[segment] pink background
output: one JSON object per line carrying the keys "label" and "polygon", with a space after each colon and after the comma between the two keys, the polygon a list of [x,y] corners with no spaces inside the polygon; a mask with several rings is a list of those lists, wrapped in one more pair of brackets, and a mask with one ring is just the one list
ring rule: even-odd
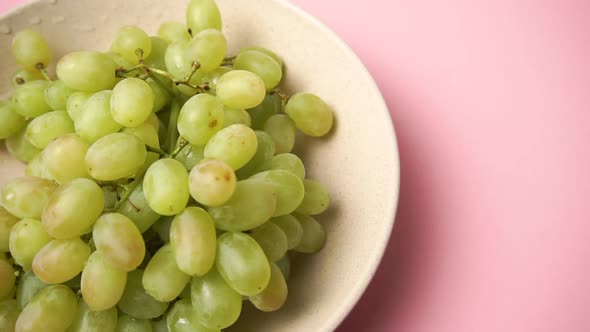
{"label": "pink background", "polygon": [[[392,239],[382,264],[371,286],[339,331],[590,331],[590,90],[590,0],[468,0],[344,1],[292,0],[331,27],[351,45],[373,74],[387,100],[398,134],[402,164],[402,186],[399,211]],[[5,11],[23,0],[0,0],[0,11]]]}

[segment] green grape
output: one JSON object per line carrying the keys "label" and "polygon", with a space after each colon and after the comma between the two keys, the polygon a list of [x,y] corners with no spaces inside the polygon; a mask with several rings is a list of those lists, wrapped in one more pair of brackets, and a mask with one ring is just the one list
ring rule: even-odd
{"label": "green grape", "polygon": [[276,94],[267,94],[261,104],[255,107],[248,110],[252,121],[252,128],[258,130],[263,130],[264,125],[269,118],[274,115],[280,112],[282,108],[282,101],[280,97]]}
{"label": "green grape", "polygon": [[221,30],[222,26],[222,21],[220,12],[214,0],[190,0],[186,13],[186,17],[187,25],[193,35],[207,29],[214,29]]}
{"label": "green grape", "polygon": [[41,150],[32,145],[25,137],[27,124],[25,122],[25,126],[14,135],[6,138],[5,142],[6,148],[10,154],[20,161],[27,163],[31,162],[36,156],[40,155]]}
{"label": "green grape", "polygon": [[15,286],[16,277],[14,268],[10,263],[4,260],[0,260],[0,299],[3,299],[9,295],[13,290]]}
{"label": "green grape", "polygon": [[57,184],[49,180],[33,177],[26,176],[15,178],[5,185],[2,191],[2,204],[5,209],[13,215],[21,219],[28,218],[40,219],[43,209],[49,200],[50,196],[56,188]]}
{"label": "green grape", "polygon": [[224,121],[223,126],[224,128],[234,124],[241,124],[246,126],[251,127],[251,119],[249,113],[244,110],[237,110],[224,107]]}
{"label": "green grape", "polygon": [[308,136],[317,137],[326,135],[332,127],[333,123],[333,113],[331,109],[324,101],[314,94],[308,93],[297,93],[290,98],[285,107],[285,112],[295,123],[296,127]]}
{"label": "green grape", "polygon": [[178,119],[178,130],[181,135],[193,145],[205,145],[211,138],[215,134],[223,127],[224,117],[224,109],[222,104],[218,101],[216,97],[206,94],[197,94],[189,99],[182,107]]}
{"label": "green grape", "polygon": [[146,65],[152,68],[156,68],[162,70],[166,70],[165,61],[165,55],[169,42],[162,38],[154,36],[150,37],[152,48],[152,50],[150,54],[144,61]]}
{"label": "green grape", "polygon": [[85,160],[90,175],[97,180],[106,181],[116,180],[122,178],[133,176],[144,163],[146,159],[147,153],[144,143],[137,136],[127,133],[113,133],[101,138],[91,145],[87,153]]}
{"label": "green grape", "polygon": [[170,230],[170,243],[173,251],[176,264],[180,270],[188,275],[203,275],[209,271],[214,263],[216,248],[216,237],[215,224],[207,212],[201,208],[193,207],[188,207],[174,218]]}
{"label": "green grape", "polygon": [[236,176],[231,167],[222,161],[214,159],[209,159],[201,162],[192,169],[189,176],[189,188],[191,196],[198,202],[207,206],[219,206],[227,202],[234,193],[236,185]]}
{"label": "green grape", "polygon": [[141,29],[135,26],[125,26],[120,28],[111,45],[110,51],[118,53],[127,60],[133,63],[137,63],[138,59],[137,50],[141,50],[143,59],[148,58],[152,50],[152,44],[149,36]]}
{"label": "green grape", "polygon": [[7,332],[15,332],[15,328],[16,322],[20,313],[20,311],[17,307],[14,299],[7,299],[9,300],[0,301],[0,331]]}
{"label": "green grape", "polygon": [[63,81],[66,86],[79,91],[88,92],[96,92],[108,89],[112,89],[116,82],[115,72],[117,67],[116,63],[107,54],[91,51],[81,51],[69,53],[58,62],[56,70],[58,78]]}
{"label": "green grape", "polygon": [[38,292],[23,310],[17,320],[15,331],[22,332],[55,331],[66,331],[73,322],[76,316],[77,308],[77,301],[76,296],[72,290],[64,285],[51,285]]}
{"label": "green grape", "polygon": [[9,252],[9,239],[12,228],[19,220],[19,219],[11,214],[4,208],[0,205],[0,252],[4,253],[5,252]]}
{"label": "green grape", "polygon": [[285,255],[288,249],[288,239],[287,237],[280,227],[273,223],[265,223],[265,224],[253,230],[250,236],[255,239],[262,249],[270,262],[275,262]]}
{"label": "green grape", "polygon": [[71,119],[75,122],[81,117],[80,113],[82,112],[84,103],[94,94],[87,92],[73,92],[68,98],[66,104],[66,110]]}
{"label": "green grape", "polygon": [[168,313],[166,318],[168,331],[173,332],[219,332],[219,329],[210,329],[205,327],[199,322],[198,317],[189,299],[182,299],[176,303]]}
{"label": "green grape", "polygon": [[21,85],[27,82],[37,80],[43,80],[45,79],[40,71],[36,69],[34,70],[18,69],[13,75],[11,80],[13,88],[16,88]]}
{"label": "green grape", "polygon": [[272,51],[263,47],[256,46],[252,46],[250,47],[242,48],[239,53],[247,51],[257,51],[269,56],[278,63],[281,68],[282,68],[284,64],[282,58]]}
{"label": "green grape", "polygon": [[84,300],[90,309],[95,311],[106,310],[115,306],[121,298],[127,282],[127,272],[118,269],[110,263],[104,257],[100,251],[95,251],[90,256],[82,272],[81,279],[81,292]]}
{"label": "green grape", "polygon": [[41,222],[31,219],[23,219],[14,225],[11,231],[9,239],[9,246],[10,252],[16,263],[26,271],[31,270],[33,260],[36,255],[45,245],[51,241],[51,238],[43,228]]}
{"label": "green grape", "polygon": [[45,91],[50,84],[48,81],[42,80],[38,80],[36,81],[31,81],[27,82],[15,89],[12,99],[16,112],[26,118],[34,118],[51,111],[51,108],[45,100]]}
{"label": "green grape", "polygon": [[320,250],[324,246],[326,239],[326,235],[324,227],[319,223],[312,217],[306,215],[298,214],[294,216],[296,216],[301,225],[303,229],[303,234],[301,242],[294,250],[299,252],[306,253],[314,253]]}
{"label": "green grape", "polygon": [[288,281],[290,277],[291,271],[291,263],[290,258],[288,254],[284,256],[279,260],[275,263],[279,268],[281,271],[285,280]]}
{"label": "green grape", "polygon": [[53,111],[44,114],[32,120],[27,127],[25,136],[27,140],[37,148],[44,149],[52,140],[65,134],[71,133],[75,132],[74,125],[66,111]]}
{"label": "green grape", "polygon": [[237,176],[242,179],[247,178],[259,172],[267,170],[270,168],[271,161],[275,153],[275,143],[271,137],[266,133],[262,131],[255,131],[257,139],[257,150],[255,154],[250,161],[236,172]]}
{"label": "green grape", "polygon": [[274,189],[276,196],[276,209],[273,215],[274,217],[289,214],[296,210],[303,200],[304,199],[305,189],[303,183],[300,178],[288,171],[282,170],[271,170],[256,174],[251,178],[270,184]]}
{"label": "green grape", "polygon": [[89,175],[85,166],[85,156],[89,147],[88,144],[75,134],[67,134],[57,138],[48,144],[43,153],[44,163],[50,175],[59,183],[63,183],[78,178],[88,178]]}
{"label": "green grape", "polygon": [[129,272],[126,286],[122,297],[117,306],[125,314],[137,319],[152,319],[160,316],[165,312],[168,307],[168,303],[159,302],[146,292],[143,286],[142,280],[144,272],[142,269],[139,269]]}
{"label": "green grape", "polygon": [[127,200],[123,201],[118,208],[117,212],[126,216],[133,221],[141,233],[143,233],[149,229],[160,217],[160,215],[153,211],[149,206],[145,196],[142,184],[140,183],[131,193]]}
{"label": "green grape", "polygon": [[188,179],[188,174],[185,168],[179,161],[169,158],[165,158],[157,161],[151,165],[144,176],[143,185],[145,195],[150,208],[160,215],[174,215],[179,213],[186,207],[189,198]]}
{"label": "green grape", "polygon": [[104,206],[105,210],[112,210],[119,199],[117,190],[116,186],[112,185],[106,185],[101,188],[103,190],[104,196]]}
{"label": "green grape", "polygon": [[237,124],[222,129],[218,132],[208,141],[204,151],[205,158],[214,158],[225,162],[235,170],[239,169],[248,163],[254,156],[257,150],[257,138],[255,132],[250,128],[244,125]]}
{"label": "green grape", "polygon": [[161,319],[156,321],[152,321],[152,331],[155,332],[169,332],[167,325],[166,317]]}
{"label": "green grape", "polygon": [[296,134],[296,129],[294,124],[291,119],[287,116],[283,114],[278,114],[270,117],[266,122],[264,126],[264,131],[268,133],[272,137],[276,144],[276,153],[278,154],[287,153],[291,152],[295,144]]}
{"label": "green grape", "polygon": [[300,244],[302,239],[303,233],[303,229],[297,218],[291,215],[283,215],[285,216],[276,217],[271,219],[271,223],[277,225],[283,232],[286,236],[289,250],[294,248]]}
{"label": "green grape", "polygon": [[180,22],[174,21],[168,21],[161,24],[158,30],[157,35],[161,38],[171,43],[178,41],[188,42],[192,38],[188,32],[188,27],[184,24]]}
{"label": "green grape", "polygon": [[284,153],[282,154],[278,154],[273,157],[271,161],[271,165],[270,169],[275,170],[281,169],[286,170],[291,172],[297,176],[302,180],[305,178],[306,171],[304,165],[302,161],[299,157],[294,154],[288,153]]}
{"label": "green grape", "polygon": [[219,207],[211,207],[208,211],[213,218],[218,229],[229,231],[243,231],[255,228],[263,224],[271,218],[276,208],[276,198],[272,185],[256,180],[244,180],[237,182],[234,194],[227,203]]}
{"label": "green grape", "polygon": [[240,52],[236,58],[234,64],[234,69],[239,70],[244,70],[249,71],[259,76],[264,82],[267,91],[269,91],[275,88],[280,82],[282,78],[282,66],[270,56],[264,53],[254,50],[246,50]]}
{"label": "green grape", "polygon": [[206,327],[221,329],[226,328],[234,324],[239,317],[242,309],[242,296],[231,288],[223,279],[217,271],[214,269],[204,276],[193,278],[191,284],[191,301],[196,312],[199,322]]}
{"label": "green grape", "polygon": [[115,332],[117,325],[117,310],[113,307],[104,310],[96,311],[89,307],[82,298],[79,301],[78,307],[74,321],[67,331],[68,332]]}
{"label": "green grape", "polygon": [[26,70],[35,70],[40,66],[43,68],[47,68],[51,61],[51,51],[48,44],[39,32],[28,29],[16,33],[12,41],[12,53],[17,63]]}
{"label": "green grape", "polygon": [[33,177],[36,177],[48,180],[54,181],[46,166],[44,156],[43,158],[43,153],[39,153],[33,158],[25,168],[25,175]]}
{"label": "green grape", "polygon": [[69,96],[75,92],[75,90],[66,86],[62,81],[58,80],[52,82],[45,91],[45,100],[48,105],[54,110],[59,111],[65,111],[67,103]]}
{"label": "green grape", "polygon": [[[170,103],[171,99],[170,95],[166,89],[159,83],[152,78],[148,78],[146,81],[151,88],[154,95],[153,106],[152,108],[153,112],[158,112],[164,109],[164,107]],[[153,113],[149,115],[151,117]]]}
{"label": "green grape", "polygon": [[8,103],[0,105],[0,139],[4,139],[16,134],[24,127],[26,122],[24,117],[17,112],[16,107],[12,102],[8,102]]}
{"label": "green grape", "polygon": [[242,109],[252,108],[260,104],[263,100],[266,94],[265,84],[263,80],[255,74],[248,71],[240,70],[233,70],[223,75],[216,84],[216,94],[223,104],[229,108]]}
{"label": "green grape", "polygon": [[216,260],[216,268],[229,286],[242,295],[251,296],[260,293],[267,286],[271,274],[269,262],[260,246],[252,237],[242,233],[226,232],[218,238],[218,244]]}
{"label": "green grape", "polygon": [[220,66],[224,59],[227,49],[227,42],[222,32],[215,29],[207,29],[197,33],[187,45],[185,57],[190,60],[198,62],[202,71],[204,72],[208,72],[213,70]]}
{"label": "green grape", "polygon": [[91,250],[88,244],[78,238],[63,240],[53,240],[48,243],[35,255],[32,265],[32,270],[38,278],[47,283],[54,284],[62,283],[72,279],[82,271],[86,262],[90,256]]}
{"label": "green grape", "polygon": [[288,293],[288,290],[286,282],[280,269],[276,264],[272,263],[270,264],[271,270],[271,276],[267,286],[263,291],[256,295],[249,297],[250,302],[261,311],[268,312],[276,311],[282,307],[286,301]]}
{"label": "green grape", "polygon": [[80,108],[76,117],[75,124],[75,130],[85,141],[92,143],[101,138],[109,134],[117,132],[121,129],[121,125],[116,122],[112,117],[110,111],[110,102],[112,91],[106,90],[97,93],[88,98]]}
{"label": "green grape", "polygon": [[324,185],[317,181],[306,179],[304,179],[303,182],[305,188],[305,192],[304,199],[296,210],[298,213],[310,215],[315,215],[319,214],[323,212],[329,207],[331,199],[331,195]]}
{"label": "green grape", "polygon": [[191,277],[180,270],[175,261],[175,256],[172,248],[170,244],[166,244],[157,251],[148,264],[143,275],[143,285],[146,291],[156,299],[162,302],[170,302],[180,295]]}
{"label": "green grape", "polygon": [[175,218],[170,216],[166,216],[161,218],[154,224],[153,228],[163,242],[168,243],[170,242],[170,235],[171,225],[174,219]]}
{"label": "green grape", "polygon": [[154,99],[154,94],[150,85],[143,80],[136,78],[126,78],[118,83],[113,89],[110,104],[110,110],[112,118],[121,125],[127,127],[136,127],[144,123],[153,109]]}
{"label": "green grape", "polygon": [[21,311],[40,290],[44,289],[50,285],[42,281],[34,275],[33,271],[26,271],[21,277],[18,283],[16,294],[16,303]]}
{"label": "green grape", "polygon": [[[145,124],[149,124],[151,126],[157,131],[155,132],[159,132],[160,126],[160,121],[158,117],[155,113],[151,113],[146,120]],[[159,133],[158,134],[159,136]]]}
{"label": "green grape", "polygon": [[120,315],[117,322],[116,331],[119,332],[151,332],[153,331],[151,322],[146,319],[136,319],[126,315]]}
{"label": "green grape", "polygon": [[186,77],[191,71],[192,63],[186,56],[187,42],[183,41],[178,41],[169,45],[166,51],[165,56],[165,62],[168,72],[172,74],[176,79],[182,79]]}
{"label": "green grape", "polygon": [[42,223],[44,228],[53,238],[62,239],[68,239],[75,238],[90,232],[91,228],[102,212],[104,208],[104,194],[102,190],[96,183],[91,180],[83,178],[79,178],[65,183],[59,186],[53,193],[47,202],[42,215]]}
{"label": "green grape", "polygon": [[[112,51],[107,51],[109,52],[104,53],[109,56],[115,63],[117,67],[118,68],[129,69],[133,67],[137,61],[137,59],[134,59],[134,61],[130,61],[125,58],[120,54]],[[122,78],[117,77],[117,81],[118,80]]]}
{"label": "green grape", "polygon": [[197,70],[191,79],[189,83],[196,85],[207,83],[213,88],[207,92],[215,96],[215,87],[220,78],[225,74],[233,70],[233,69],[229,67],[222,66],[210,71],[206,72],[201,69]]}
{"label": "green grape", "polygon": [[204,146],[195,146],[188,144],[176,155],[175,159],[183,164],[187,171],[190,171],[193,167],[204,159]]}
{"label": "green grape", "polygon": [[140,232],[131,219],[119,213],[109,213],[101,216],[96,222],[93,229],[93,239],[97,249],[103,256],[105,260],[116,268],[127,272],[136,269],[142,262],[144,258],[146,250],[144,241]]}

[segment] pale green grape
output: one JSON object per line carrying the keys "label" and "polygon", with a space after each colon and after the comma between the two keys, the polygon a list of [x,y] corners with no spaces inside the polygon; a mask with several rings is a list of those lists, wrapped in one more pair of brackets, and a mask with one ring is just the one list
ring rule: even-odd
{"label": "pale green grape", "polygon": [[270,169],[271,160],[275,153],[275,143],[269,134],[262,131],[255,131],[257,139],[257,150],[255,154],[250,161],[236,172],[237,176],[242,179],[250,177],[256,173]]}
{"label": "pale green grape", "polygon": [[291,172],[303,180],[305,177],[306,172],[305,167],[301,159],[297,155],[289,153],[279,154],[275,155],[272,159],[270,168],[274,170],[279,169],[286,170]]}
{"label": "pale green grape", "polygon": [[25,127],[26,122],[24,117],[17,112],[15,104],[11,102],[7,102],[6,104],[0,104],[0,139],[4,139],[13,135],[17,134],[21,129]]}
{"label": "pale green grape", "polygon": [[233,170],[229,165],[222,161],[214,159],[209,159],[201,162],[192,169],[189,176],[189,189],[192,197],[198,202],[207,206],[219,206],[227,202],[234,193],[236,185],[236,176]]}
{"label": "pale green grape", "polygon": [[17,159],[26,163],[30,162],[37,156],[41,154],[41,150],[35,147],[25,138],[26,130],[26,122],[25,126],[14,135],[6,138],[5,143],[8,152]]}
{"label": "pale green grape", "polygon": [[106,310],[115,306],[121,298],[127,282],[127,272],[118,269],[106,260],[100,251],[95,251],[90,256],[82,272],[81,279],[81,290],[82,296],[90,309],[95,311]]}
{"label": "pale green grape", "polygon": [[15,271],[12,265],[8,262],[4,260],[0,260],[0,299],[3,299],[10,295],[14,288],[16,279]]}
{"label": "pale green grape", "polygon": [[294,124],[292,120],[287,116],[283,114],[278,114],[270,117],[266,122],[264,126],[264,131],[268,133],[272,137],[276,144],[276,153],[279,154],[291,152],[295,144],[296,134],[296,129]]}
{"label": "pale green grape", "polygon": [[266,94],[265,84],[263,80],[255,74],[248,71],[240,70],[233,70],[223,75],[216,84],[216,94],[223,104],[229,108],[242,109],[252,108],[260,104],[263,100]]}
{"label": "pale green grape", "polygon": [[9,239],[12,228],[19,220],[19,219],[11,214],[4,208],[0,206],[0,252],[4,253],[5,252],[9,252]]}
{"label": "pale green grape", "polygon": [[63,183],[78,178],[88,178],[89,174],[85,166],[85,156],[89,147],[88,144],[75,134],[67,134],[57,138],[48,144],[43,153],[44,164],[51,175],[58,183]]}
{"label": "pale green grape", "polygon": [[16,112],[17,112],[24,117],[29,118],[33,118],[51,111],[51,108],[45,100],[45,90],[51,84],[47,81],[41,80],[27,82],[15,89],[12,99]]}
{"label": "pale green grape", "polygon": [[142,183],[140,183],[131,193],[128,199],[121,203],[117,211],[131,219],[135,224],[141,233],[142,233],[149,229],[161,216],[155,212],[150,208],[145,196]]}
{"label": "pale green grape", "polygon": [[222,32],[215,29],[207,29],[197,33],[187,45],[185,57],[192,61],[198,61],[200,68],[203,72],[208,72],[213,70],[220,66],[224,59],[227,49],[227,42]]}
{"label": "pale green grape", "polygon": [[29,163],[25,169],[25,175],[35,177],[41,178],[49,180],[54,181],[53,177],[52,177],[47,168],[45,162],[45,158],[43,157],[43,153],[38,153]]}
{"label": "pale green grape", "polygon": [[166,318],[168,331],[173,332],[219,332],[219,329],[209,329],[200,324],[196,313],[189,299],[182,299],[176,303],[168,313]]}
{"label": "pale green grape", "polygon": [[91,250],[88,244],[78,238],[63,240],[53,240],[48,243],[35,255],[32,265],[32,270],[38,278],[47,283],[53,284],[62,283],[72,279],[82,271],[86,262],[90,256]]}
{"label": "pale green grape", "polygon": [[222,26],[222,21],[220,12],[214,0],[190,0],[186,13],[186,17],[187,25],[192,33],[194,35],[206,29],[214,29],[221,30]]}
{"label": "pale green grape", "polygon": [[33,30],[27,29],[17,32],[12,41],[12,53],[17,63],[22,67],[28,70],[37,70],[38,66],[42,68],[47,68],[51,61],[51,51],[48,44],[40,33]]}
{"label": "pale green grape", "polygon": [[70,288],[64,285],[53,285],[43,289],[36,294],[28,305],[23,310],[17,320],[15,331],[22,332],[55,331],[66,331],[73,322],[76,316],[77,308],[77,301],[76,296]]}
{"label": "pale green grape", "polygon": [[154,100],[152,110],[153,108],[153,112],[158,112],[164,109],[164,105],[165,106],[170,103],[171,97],[167,90],[159,83],[152,78],[148,78],[146,81],[151,88],[154,95]]}
{"label": "pale green grape", "polygon": [[39,70],[34,70],[18,69],[13,75],[11,80],[13,88],[16,88],[21,85],[27,82],[37,80],[43,80],[45,79],[42,74]]}
{"label": "pale green grape", "polygon": [[158,133],[158,137],[159,137],[160,121],[158,117],[155,113],[151,113],[146,120],[145,124],[148,124],[154,128]]}
{"label": "pale green grape", "polygon": [[105,260],[116,268],[125,271],[131,271],[135,269],[140,265],[144,258],[146,250],[144,241],[140,232],[131,219],[119,213],[109,213],[101,216],[96,222],[93,229],[93,239],[97,249],[103,256]]}
{"label": "pale green grape", "polygon": [[279,216],[288,214],[296,210],[304,199],[305,189],[303,183],[299,177],[288,171],[284,170],[271,170],[256,174],[250,179],[255,179],[270,184],[275,192],[277,201],[274,216]]}
{"label": "pale green grape", "polygon": [[216,248],[216,236],[215,225],[212,219],[206,211],[200,208],[194,207],[188,207],[174,218],[170,230],[170,243],[173,251],[176,264],[180,270],[188,275],[203,275],[209,271],[214,263]]}
{"label": "pale green grape", "polygon": [[253,229],[263,224],[271,218],[276,208],[276,199],[274,190],[272,185],[258,180],[245,180],[237,182],[234,194],[227,203],[219,207],[211,207],[208,211],[213,218],[218,229],[229,231],[241,231]]}
{"label": "pale green grape", "polygon": [[136,319],[150,319],[158,317],[164,313],[168,307],[168,303],[159,302],[146,292],[143,286],[142,281],[144,272],[142,269],[139,269],[129,272],[126,286],[122,297],[117,306],[124,313]]}
{"label": "pale green grape", "polygon": [[168,22],[162,23],[158,29],[157,35],[170,43],[178,41],[182,41],[187,42],[192,38],[188,32],[188,27],[184,24],[180,22],[174,21],[166,21]]}
{"label": "pale green grape", "polygon": [[296,210],[298,213],[310,215],[315,215],[319,214],[323,212],[328,208],[330,204],[331,196],[329,192],[324,185],[317,181],[306,179],[304,179],[303,182],[305,188],[305,192],[304,199]]}
{"label": "pale green grape", "polygon": [[183,105],[178,118],[178,130],[181,135],[193,145],[205,145],[211,138],[215,134],[223,127],[224,117],[224,109],[222,104],[218,101],[216,97],[206,94],[199,94],[192,97]]}
{"label": "pale green grape", "polygon": [[145,195],[150,208],[160,215],[174,215],[180,213],[186,206],[189,198],[188,179],[188,173],[182,164],[175,159],[165,158],[157,161],[151,165],[144,176],[143,185]]}
{"label": "pale green grape", "polygon": [[256,153],[257,147],[257,138],[255,132],[250,128],[241,124],[237,124],[222,129],[218,132],[208,141],[204,151],[205,158],[212,158],[224,161],[235,170],[239,169],[248,163]]}
{"label": "pale green grape", "polygon": [[333,126],[333,113],[331,109],[324,101],[314,94],[308,93],[297,93],[290,98],[285,107],[285,113],[294,121],[297,128],[307,135],[315,137],[325,136]]}
{"label": "pale green grape", "polygon": [[179,296],[189,281],[191,277],[180,270],[175,261],[175,256],[170,244],[166,244],[157,251],[148,264],[143,275],[143,285],[146,291],[156,299],[162,302],[168,302],[173,300]]}
{"label": "pale green grape", "polygon": [[9,239],[9,246],[10,252],[16,263],[26,271],[30,270],[32,267],[32,263],[35,256],[45,245],[51,241],[51,238],[43,228],[41,222],[31,219],[23,219],[14,225],[11,231]]}
{"label": "pale green grape", "polygon": [[104,209],[104,194],[101,188],[94,182],[88,179],[80,178],[65,183],[59,186],[53,193],[47,202],[42,215],[42,221],[44,229],[53,237],[59,239],[68,239],[78,237],[85,233],[89,233],[93,225]]}
{"label": "pale green grape", "polygon": [[136,127],[144,123],[153,109],[154,99],[154,94],[152,88],[143,80],[136,78],[126,78],[117,84],[113,89],[110,104],[110,110],[112,118],[121,125],[127,127]]}
{"label": "pale green grape", "polygon": [[25,136],[27,140],[37,148],[44,149],[52,140],[65,134],[71,133],[75,132],[74,125],[66,111],[52,111],[39,116],[30,122],[27,127]]}
{"label": "pale green grape", "polygon": [[66,105],[66,110],[71,119],[75,122],[81,117],[80,113],[82,112],[84,103],[94,94],[87,92],[74,92],[68,97]]}
{"label": "pale green grape", "polygon": [[267,94],[261,104],[253,108],[248,109],[252,122],[252,128],[258,130],[263,130],[265,124],[268,118],[280,112],[282,105],[282,100],[278,95],[274,94]]}
{"label": "pale green grape", "polygon": [[249,113],[244,110],[240,110],[232,109],[224,107],[224,121],[223,126],[224,128],[234,124],[242,124],[251,127],[251,119]]}
{"label": "pale green grape", "polygon": [[255,239],[262,249],[270,262],[275,262],[285,255],[288,249],[288,239],[287,237],[280,227],[273,223],[265,223],[265,224],[253,230],[250,236]]}
{"label": "pale green grape", "polygon": [[282,78],[282,70],[281,65],[270,56],[264,53],[254,50],[244,50],[239,53],[234,62],[234,68],[237,70],[244,70],[252,72],[261,78],[264,82],[266,90],[272,90],[279,84]]}
{"label": "pale green grape", "polygon": [[[130,61],[128,60],[120,54],[112,51],[111,51],[104,53],[107,55],[114,61],[117,67],[118,68],[129,69],[133,67],[137,61],[137,59],[133,60],[135,61]],[[120,80],[122,78],[117,77],[117,80]]]}
{"label": "pale green grape", "polygon": [[110,102],[112,91],[106,90],[97,93],[88,98],[80,108],[76,115],[75,126],[76,132],[87,142],[92,143],[101,138],[109,134],[117,132],[121,129],[121,125],[116,122],[112,117],[110,111]]}
{"label": "pale green grape", "polygon": [[189,171],[197,164],[204,159],[204,146],[194,146],[189,144],[185,147],[176,155],[175,159],[183,164],[187,171]]}
{"label": "pale green grape", "polygon": [[147,153],[144,143],[137,136],[127,133],[115,133],[102,137],[89,147],[85,160],[90,175],[97,180],[106,181],[116,180],[122,178],[133,176],[144,163],[146,159]]}
{"label": "pale green grape", "polygon": [[76,317],[67,332],[115,332],[117,325],[117,312],[116,308],[112,307],[111,308],[99,311],[93,310],[82,298],[79,301]]}
{"label": "pale green grape", "polygon": [[242,295],[251,296],[260,293],[267,285],[269,281],[271,272],[269,263],[263,251],[256,241],[251,237],[242,233],[226,232],[218,238],[218,244],[216,260],[216,268],[229,286]]}
{"label": "pale green grape", "polygon": [[16,303],[19,309],[23,309],[39,291],[51,285],[42,281],[34,275],[33,271],[27,271],[21,276],[17,286],[16,295]]}
{"label": "pale green grape", "polygon": [[324,227],[313,218],[313,217],[305,215],[299,214],[294,215],[299,221],[303,229],[303,234],[301,242],[298,246],[293,249],[296,251],[306,253],[314,253],[320,250],[324,246],[326,239],[326,235]]}
{"label": "pale green grape", "polygon": [[154,36],[150,37],[152,48],[150,55],[144,60],[146,65],[152,68],[156,68],[162,70],[166,70],[165,61],[165,55],[169,42],[162,38]]}
{"label": "pale green grape", "polygon": [[281,271],[277,265],[273,263],[270,264],[271,270],[271,276],[267,286],[263,291],[256,295],[249,297],[250,302],[261,311],[268,312],[276,311],[282,307],[286,301],[288,293],[288,290],[286,282]]}
{"label": "pale green grape", "polygon": [[141,50],[144,59],[148,58],[152,50],[152,44],[149,36],[141,29],[135,26],[125,26],[120,28],[112,42],[110,50],[123,56],[127,60],[133,63],[137,63],[139,59],[137,53],[136,55],[137,50]]}
{"label": "pale green grape", "polygon": [[207,92],[215,96],[215,87],[220,78],[225,74],[233,70],[231,67],[222,66],[210,71],[204,71],[201,69],[197,70],[191,79],[190,83],[195,85],[207,83],[213,88]]}
{"label": "pale green grape", "polygon": [[108,89],[112,89],[116,82],[115,71],[117,67],[116,63],[107,54],[91,51],[81,51],[69,53],[58,62],[56,70],[58,78],[63,81],[66,86],[79,91],[88,92],[96,92]]}
{"label": "pale green grape", "polygon": [[291,263],[290,258],[288,254],[286,254],[286,255],[276,262],[277,267],[279,267],[284,278],[287,282],[289,280],[291,272]]}
{"label": "pale green grape", "polygon": [[186,57],[186,49],[188,43],[184,41],[178,41],[169,45],[166,51],[165,56],[165,62],[167,70],[177,79],[183,79],[189,74],[191,70],[192,64],[191,60]]}
{"label": "pale green grape", "polygon": [[242,307],[242,296],[230,287],[223,279],[217,271],[214,269],[204,276],[193,278],[191,284],[191,301],[196,312],[199,322],[206,327],[221,329],[226,328],[234,324],[240,315]]}
{"label": "pale green grape", "polygon": [[120,315],[117,322],[116,331],[119,332],[151,332],[153,331],[151,322],[146,319],[135,319],[127,315]]}
{"label": "pale green grape", "polygon": [[282,58],[274,52],[266,48],[258,46],[252,46],[250,47],[243,48],[239,51],[241,52],[250,51],[257,51],[269,56],[279,64],[281,68],[282,68],[284,64]]}
{"label": "pale green grape", "polygon": [[166,216],[161,218],[154,224],[153,228],[163,242],[168,243],[170,242],[170,233],[171,225],[174,219],[175,218],[170,216]]}
{"label": "pale green grape", "polygon": [[53,82],[49,85],[45,91],[45,98],[46,102],[53,110],[60,111],[65,111],[67,102],[71,94],[77,91],[71,88],[66,86],[62,81],[58,80]]}
{"label": "pale green grape", "polygon": [[8,300],[0,301],[0,331],[7,332],[15,332],[15,327],[17,319],[20,314],[20,310],[16,306],[15,300],[10,299]]}
{"label": "pale green grape", "polygon": [[48,180],[35,177],[26,176],[15,178],[6,184],[2,190],[2,204],[6,210],[15,216],[22,219],[29,218],[40,219],[43,209],[49,200],[50,196],[57,187],[56,183]]}
{"label": "pale green grape", "polygon": [[286,236],[289,250],[294,248],[300,244],[302,239],[303,233],[303,229],[297,218],[291,215],[283,215],[285,216],[276,217],[271,219],[271,223],[277,225],[283,232]]}

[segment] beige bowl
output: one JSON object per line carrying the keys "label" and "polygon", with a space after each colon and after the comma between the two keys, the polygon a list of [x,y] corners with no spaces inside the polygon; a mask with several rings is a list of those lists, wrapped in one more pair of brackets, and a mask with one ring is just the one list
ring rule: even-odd
{"label": "beige bowl", "polygon": [[[244,46],[262,45],[274,50],[284,58],[287,70],[283,87],[287,92],[306,91],[321,95],[333,108],[337,116],[333,132],[328,138],[300,140],[298,148],[307,166],[309,177],[322,180],[333,193],[333,206],[318,219],[327,227],[328,239],[325,248],[318,254],[300,257],[294,262],[288,302],[279,312],[264,314],[247,308],[234,330],[249,331],[332,331],[341,323],[367,287],[381,259],[393,225],[399,189],[399,162],[395,135],[386,105],[376,85],[363,65],[350,49],[330,30],[303,11],[284,1],[272,0],[217,0],[223,17],[223,28],[229,43],[229,55]],[[10,93],[9,77],[17,67],[10,54],[11,33],[26,28],[38,29],[48,40],[57,59],[69,51],[84,49],[106,50],[120,25],[138,25],[153,34],[162,21],[174,19],[183,21],[187,0],[37,0],[0,18],[0,95]],[[22,165],[8,158],[5,152],[0,152],[0,185],[8,179],[22,173]]]}

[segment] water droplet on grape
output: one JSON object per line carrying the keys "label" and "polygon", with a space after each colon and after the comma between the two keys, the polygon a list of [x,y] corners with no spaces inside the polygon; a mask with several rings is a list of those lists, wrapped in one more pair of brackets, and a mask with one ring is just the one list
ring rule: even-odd
{"label": "water droplet on grape", "polygon": [[32,25],[36,25],[40,24],[42,20],[41,17],[37,16],[34,16],[29,19],[29,23]]}
{"label": "water droplet on grape", "polygon": [[61,23],[65,21],[65,17],[63,16],[56,16],[52,18],[52,23],[57,24]]}
{"label": "water droplet on grape", "polygon": [[3,24],[1,25],[0,26],[0,34],[3,34],[7,35],[11,33],[12,32],[12,28],[10,26]]}

